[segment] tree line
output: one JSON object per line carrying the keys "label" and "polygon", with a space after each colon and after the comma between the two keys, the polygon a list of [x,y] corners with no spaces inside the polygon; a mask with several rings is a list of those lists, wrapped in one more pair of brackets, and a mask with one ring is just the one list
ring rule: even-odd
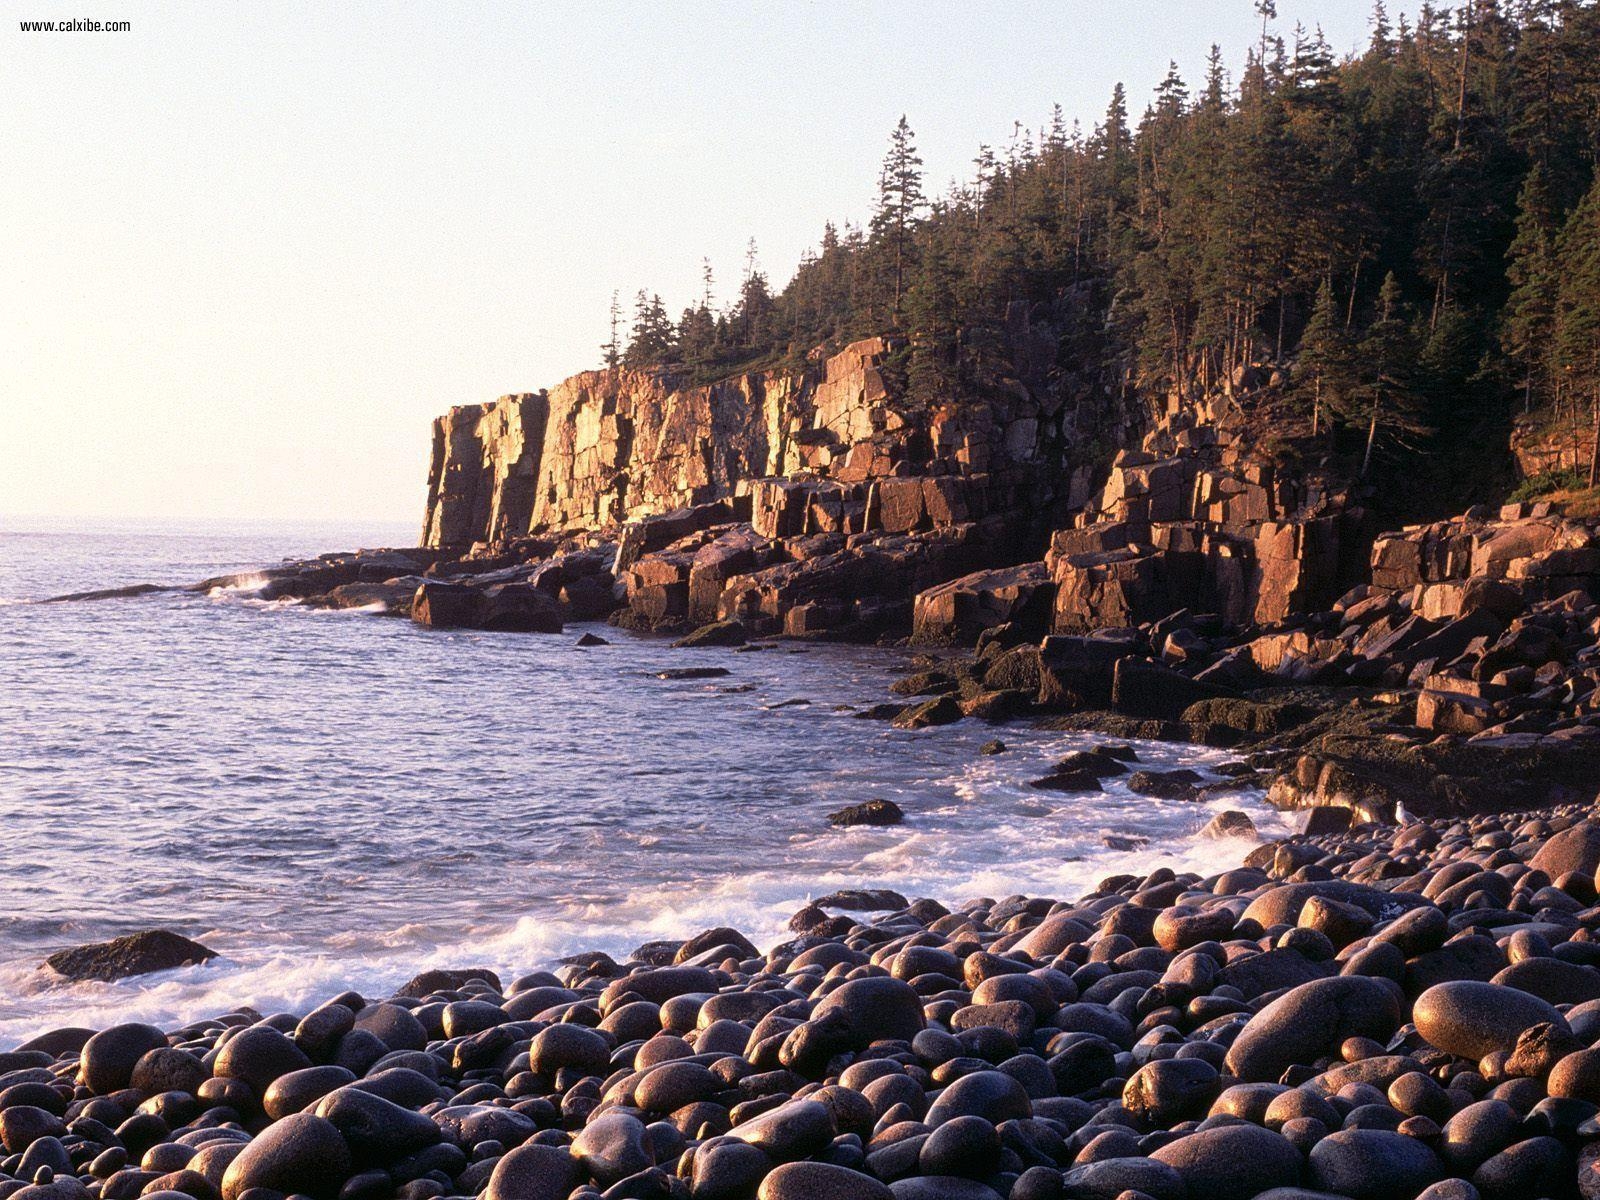
{"label": "tree line", "polygon": [[718,310],[707,263],[704,294],[674,322],[657,295],[640,291],[627,323],[614,302],[606,364],[673,368],[702,379],[887,332],[903,335],[905,383],[914,401],[960,401],[1014,370],[1006,326],[1019,310],[1058,338],[1055,376],[1153,399],[1242,389],[1271,378],[1278,403],[1349,452],[1361,474],[1426,447],[1473,444],[1520,413],[1545,428],[1574,430],[1600,429],[1600,4],[1593,0],[1469,0],[1451,9],[1424,4],[1411,20],[1375,6],[1366,50],[1340,59],[1317,29],[1278,30],[1272,0],[1258,0],[1262,31],[1235,80],[1215,45],[1194,88],[1172,66],[1135,122],[1119,83],[1102,119],[1088,132],[1057,110],[1040,130],[1017,126],[1005,147],[980,146],[969,178],[929,195],[911,126],[903,116],[891,134],[870,223],[829,225],[783,290],[773,293],[751,247],[735,300]]}

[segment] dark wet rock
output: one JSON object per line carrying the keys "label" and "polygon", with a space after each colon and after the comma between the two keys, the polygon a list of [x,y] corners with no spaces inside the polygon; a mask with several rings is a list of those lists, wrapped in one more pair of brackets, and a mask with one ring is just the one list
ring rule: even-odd
{"label": "dark wet rock", "polygon": [[1383,981],[1356,976],[1336,976],[1300,984],[1253,1016],[1228,1051],[1227,1068],[1238,1078],[1249,1081],[1274,1082],[1292,1065],[1310,1062],[1337,1049],[1349,1037],[1364,1037],[1385,1043],[1400,1025],[1402,1014],[1398,990]]}
{"label": "dark wet rock", "polygon": [[219,1078],[240,1080],[249,1086],[257,1096],[263,1095],[271,1083],[281,1076],[312,1066],[310,1059],[283,1033],[267,1025],[258,1025],[241,1029],[222,1046],[212,1071]]}
{"label": "dark wet rock", "polygon": [[1313,1147],[1308,1158],[1308,1182],[1314,1186],[1357,1200],[1409,1200],[1444,1174],[1443,1166],[1433,1151],[1423,1142],[1392,1131],[1373,1129],[1346,1129],[1324,1138]]}
{"label": "dark wet rock", "polygon": [[483,1200],[565,1200],[580,1177],[579,1166],[566,1148],[547,1145],[523,1145],[511,1150],[498,1160],[482,1195]]}
{"label": "dark wet rock", "polygon": [[462,969],[432,969],[416,975],[394,993],[396,997],[421,998],[436,992],[454,991],[473,981],[485,982],[498,993],[502,990],[501,980],[495,972],[487,968],[466,968]]}
{"label": "dark wet rock", "polygon": [[[794,1162],[780,1165],[762,1180],[757,1200],[892,1200],[894,1194],[889,1187],[865,1174],[844,1167],[818,1162]],[[697,1185],[694,1193],[697,1198],[703,1193]]]}
{"label": "dark wet rock", "polygon": [[819,1019],[836,1012],[842,1014],[857,1044],[863,1047],[877,1039],[899,1039],[908,1041],[926,1027],[921,998],[910,985],[900,980],[882,977],[853,979],[828,994],[816,1007],[812,1018]]}
{"label": "dark wet rock", "polygon": [[356,1015],[355,1029],[371,1034],[390,1050],[423,1050],[428,1040],[427,1030],[408,1009],[393,1003],[366,1004]]}
{"label": "dark wet rock", "polygon": [[316,1103],[313,1113],[331,1123],[344,1137],[356,1166],[384,1166],[441,1141],[440,1127],[429,1118],[366,1090],[347,1086],[331,1092]]}
{"label": "dark wet rock", "polygon": [[1200,832],[1203,837],[1218,839],[1230,837],[1238,837],[1256,839],[1259,835],[1255,824],[1248,814],[1235,810],[1223,810],[1215,815]]}
{"label": "dark wet rock", "polygon": [[1183,1180],[1187,1196],[1202,1196],[1210,1200],[1250,1200],[1270,1188],[1291,1186],[1299,1182],[1302,1162],[1300,1153],[1280,1135],[1252,1125],[1229,1125],[1193,1132],[1154,1151],[1149,1158],[1173,1168]]}
{"label": "dark wet rock", "polygon": [[733,1130],[732,1136],[759,1149],[775,1162],[785,1162],[807,1157],[828,1144],[835,1134],[832,1118],[827,1107],[813,1100],[793,1100],[751,1119]]}
{"label": "dark wet rock", "polygon": [[960,703],[949,695],[905,707],[893,719],[891,723],[895,728],[912,730],[953,723],[960,720],[965,714]]}
{"label": "dark wet rock", "polygon": [[1148,1063],[1132,1076],[1123,1090],[1123,1108],[1148,1127],[1167,1127],[1179,1121],[1203,1116],[1220,1090],[1220,1079],[1216,1067],[1200,1058],[1171,1058]]}
{"label": "dark wet rock", "polygon": [[262,1105],[267,1115],[275,1120],[310,1108],[328,1094],[348,1084],[356,1082],[357,1077],[350,1070],[334,1065],[325,1065],[304,1068],[283,1074],[272,1081],[262,1095]]}
{"label": "dark wet rock", "polygon": [[203,963],[217,956],[215,952],[199,943],[167,930],[150,930],[136,933],[104,942],[84,945],[57,952],[45,960],[46,967],[74,981],[94,980],[109,981]]}
{"label": "dark wet rock", "polygon": [[930,1127],[936,1128],[944,1122],[958,1117],[975,1116],[997,1125],[1003,1121],[1032,1116],[1032,1107],[1025,1088],[1014,1077],[998,1071],[980,1070],[960,1077],[946,1088],[928,1110],[925,1121]]}
{"label": "dark wet rock", "polygon": [[577,638],[573,645],[582,648],[588,648],[611,645],[610,641],[598,635],[586,631]]}
{"label": "dark wet rock", "polygon": [[1128,789],[1136,794],[1161,799],[1185,800],[1197,798],[1201,775],[1189,769],[1176,769],[1167,771],[1139,770],[1129,775],[1125,782]]}
{"label": "dark wet rock", "polygon": [[253,1188],[282,1193],[300,1193],[320,1199],[336,1197],[346,1178],[353,1172],[350,1151],[342,1135],[330,1122],[311,1114],[297,1113],[274,1123],[255,1136],[228,1166],[221,1182],[222,1200],[239,1200]]}
{"label": "dark wet rock", "polygon": [[910,904],[904,895],[889,889],[849,889],[832,892],[812,902],[820,907],[853,911],[880,911],[904,909]]}
{"label": "dark wet rock", "polygon": [[1187,1193],[1183,1177],[1174,1167],[1153,1158],[1141,1157],[1119,1157],[1073,1167],[1066,1172],[1062,1181],[1066,1195],[1074,1200],[1116,1200],[1128,1193],[1140,1194],[1155,1200],[1184,1200]]}
{"label": "dark wet rock", "polygon": [[603,1034],[578,1024],[560,1023],[549,1027],[534,1035],[528,1050],[530,1070],[538,1074],[553,1077],[559,1070],[568,1069],[587,1074],[596,1074],[606,1069],[610,1058],[610,1043]]}
{"label": "dark wet rock", "polygon": [[88,1039],[81,1050],[79,1075],[81,1082],[97,1095],[107,1095],[129,1086],[136,1064],[148,1051],[168,1045],[166,1035],[155,1026],[132,1023],[109,1027]]}
{"label": "dark wet rock", "polygon": [[829,814],[828,821],[835,826],[848,827],[861,825],[874,826],[884,826],[900,824],[904,819],[904,812],[894,801],[875,799],[838,810]]}
{"label": "dark wet rock", "polygon": [[748,632],[744,624],[735,618],[704,625],[674,642],[674,646],[682,648],[705,647],[736,647],[744,645],[748,639]]}
{"label": "dark wet rock", "polygon": [[1436,1048],[1474,1060],[1496,1051],[1511,1052],[1520,1034],[1539,1023],[1550,1023],[1566,1030],[1566,1021],[1551,1004],[1535,996],[1506,987],[1477,981],[1455,981],[1436,985],[1419,996],[1412,1011],[1418,1034]]}
{"label": "dark wet rock", "polygon": [[581,1167],[603,1186],[607,1187],[654,1165],[644,1122],[627,1113],[613,1112],[592,1119],[572,1142],[571,1151]]}

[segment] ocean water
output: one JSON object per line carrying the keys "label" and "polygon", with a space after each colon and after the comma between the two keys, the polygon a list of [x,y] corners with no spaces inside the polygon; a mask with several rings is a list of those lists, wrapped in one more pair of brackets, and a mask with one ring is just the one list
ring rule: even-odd
{"label": "ocean water", "polygon": [[[612,645],[577,649],[578,625],[559,635],[430,631],[367,611],[329,612],[231,594],[173,593],[40,605],[48,595],[146,582],[181,583],[332,549],[408,543],[411,527],[0,522],[0,1050],[47,1028],[137,1019],[174,1024],[248,1003],[266,1012],[303,1008],[347,986],[377,994],[428,966],[486,965],[516,975],[583,948],[623,953],[644,941],[731,923],[765,946],[785,937],[785,921],[805,900],[842,887],[882,886],[950,901],[1015,893],[1073,898],[1106,874],[1157,866],[1214,871],[1237,862],[1244,843],[1201,840],[1196,833],[1218,809],[1244,809],[1269,833],[1288,829],[1255,790],[1241,790],[1197,804],[1133,797],[1112,780],[1104,796],[1066,797],[1025,786],[1090,737],[972,723],[908,733],[850,713],[885,698],[905,651],[784,644],[760,652],[685,649],[594,625]],[[212,964],[116,983],[67,984],[38,966],[55,949],[153,927],[178,929],[221,953]],[[895,829],[832,829],[827,812],[879,796],[901,804],[909,819]],[[1216,766],[1225,754],[1145,743],[1139,754],[1150,766]],[[678,666],[726,666],[725,678],[666,682],[652,673]],[[1148,837],[1138,851],[1108,851],[1106,832]],[[998,733],[1010,749],[986,758],[977,748]]]}

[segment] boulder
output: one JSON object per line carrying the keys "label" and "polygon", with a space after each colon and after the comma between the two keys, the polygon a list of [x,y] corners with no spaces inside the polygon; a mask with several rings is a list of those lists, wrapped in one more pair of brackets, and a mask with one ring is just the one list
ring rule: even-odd
{"label": "boulder", "polygon": [[197,942],[170,931],[157,929],[135,933],[104,942],[88,944],[57,952],[46,959],[44,966],[74,981],[96,980],[109,981],[204,963],[217,956],[215,952]]}

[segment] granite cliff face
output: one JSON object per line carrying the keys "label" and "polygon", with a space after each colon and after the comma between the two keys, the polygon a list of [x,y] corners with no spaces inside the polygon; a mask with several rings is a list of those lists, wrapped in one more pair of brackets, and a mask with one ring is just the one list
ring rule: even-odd
{"label": "granite cliff face", "polygon": [[464,548],[475,542],[499,543],[529,533],[616,528],[630,520],[748,494],[754,481],[780,477],[832,480],[847,487],[882,478],[929,475],[947,477],[996,476],[1000,487],[1049,483],[1031,502],[1052,500],[1059,481],[1033,469],[1058,459],[1058,449],[1073,431],[1050,397],[1039,401],[1026,389],[980,405],[912,406],[898,398],[889,378],[896,345],[882,338],[865,340],[797,369],[748,373],[706,385],[682,386],[658,371],[583,372],[547,392],[508,395],[490,404],[456,407],[435,422],[424,546]]}
{"label": "granite cliff face", "polygon": [[[1331,601],[1364,563],[1362,512],[1345,487],[1321,473],[1282,474],[1259,450],[1234,396],[1170,402],[1159,415],[1141,411],[1112,388],[1065,382],[1040,363],[941,404],[912,404],[897,378],[903,345],[877,337],[803,364],[687,387],[660,371],[585,372],[550,390],[454,409],[435,423],[424,546],[482,555],[504,554],[521,540],[589,534],[617,541],[616,595],[631,624],[652,629],[736,619],[763,632],[868,636],[906,630],[925,642],[970,640],[994,625],[1067,633],[1138,624],[1183,608],[1217,614],[1231,624],[1272,623]],[[1028,365],[1035,331],[1019,319],[1010,331],[1012,361]]]}

